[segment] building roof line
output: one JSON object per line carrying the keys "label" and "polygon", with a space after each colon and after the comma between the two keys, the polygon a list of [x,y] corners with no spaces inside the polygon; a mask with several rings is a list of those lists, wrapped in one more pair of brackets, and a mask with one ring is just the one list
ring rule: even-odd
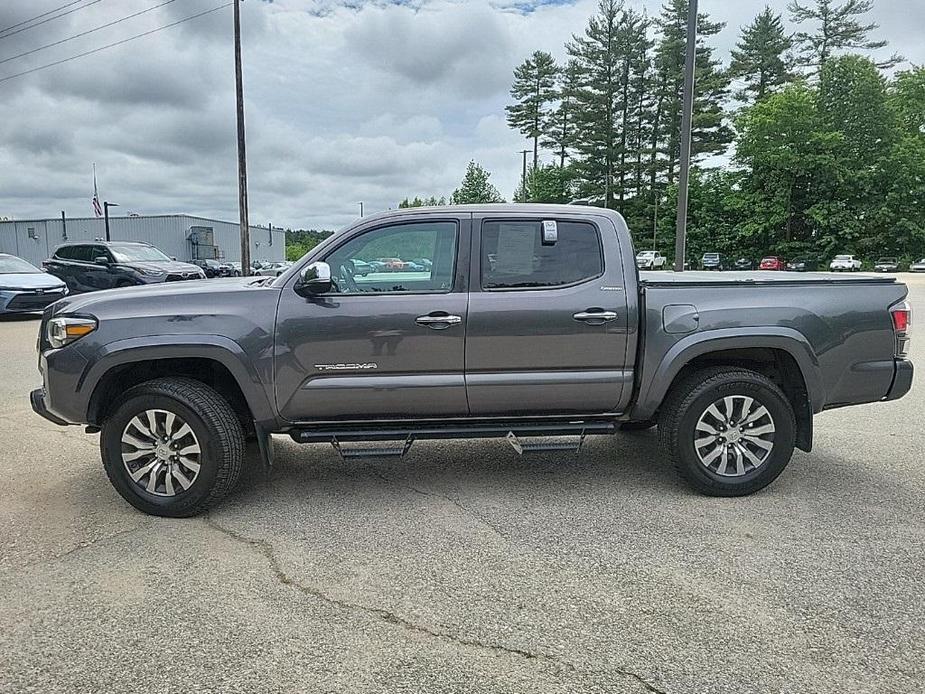
{"label": "building roof line", "polygon": [[[184,213],[170,213],[168,214],[160,214],[129,216],[129,215],[116,216],[110,215],[110,221],[119,220],[131,220],[165,218],[177,218],[181,217],[203,221],[226,224],[238,225],[240,222],[235,222],[210,218]],[[0,219],[0,224],[9,223],[23,223],[56,222],[61,220],[61,216],[51,218],[15,219]],[[83,217],[65,217],[66,221],[72,221],[76,222],[85,221],[103,221],[103,217],[93,217],[85,216]],[[248,225],[253,229],[258,229],[267,230],[267,227],[263,227],[258,225]],[[273,227],[273,231],[284,231],[284,227]]]}

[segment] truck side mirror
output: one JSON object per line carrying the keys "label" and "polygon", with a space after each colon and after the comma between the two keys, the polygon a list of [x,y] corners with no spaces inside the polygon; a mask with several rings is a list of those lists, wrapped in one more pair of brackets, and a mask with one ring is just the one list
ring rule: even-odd
{"label": "truck side mirror", "polygon": [[294,288],[300,296],[304,296],[322,294],[330,291],[333,285],[331,272],[331,268],[327,263],[318,261],[310,264],[303,269],[300,273],[299,278]]}

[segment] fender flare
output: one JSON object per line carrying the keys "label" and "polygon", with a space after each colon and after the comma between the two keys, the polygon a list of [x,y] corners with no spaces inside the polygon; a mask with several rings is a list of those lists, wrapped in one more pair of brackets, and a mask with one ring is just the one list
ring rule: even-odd
{"label": "fender flare", "polygon": [[277,419],[267,395],[267,389],[248,356],[237,342],[223,336],[183,334],[177,335],[135,337],[120,340],[104,345],[89,363],[78,381],[77,389],[87,393],[87,417],[92,409],[96,389],[105,376],[114,368],[136,362],[176,358],[193,358],[208,359],[221,364],[231,373],[243,395],[256,422],[273,422]]}
{"label": "fender flare", "polygon": [[818,359],[812,347],[803,334],[791,328],[767,326],[743,334],[741,328],[719,329],[692,334],[680,340],[671,347],[654,370],[643,374],[632,419],[648,419],[654,415],[681,369],[696,358],[714,352],[735,349],[760,348],[781,350],[793,357],[803,377],[811,412],[816,413],[822,411],[825,401],[825,393]]}

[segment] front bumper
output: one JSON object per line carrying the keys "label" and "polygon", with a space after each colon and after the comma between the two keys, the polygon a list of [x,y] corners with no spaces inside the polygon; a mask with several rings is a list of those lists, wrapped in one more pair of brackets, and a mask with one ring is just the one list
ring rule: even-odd
{"label": "front bumper", "polygon": [[18,289],[16,290],[0,290],[0,313],[27,313],[43,311],[46,307],[67,295],[67,290],[52,290]]}
{"label": "front bumper", "polygon": [[69,423],[53,414],[48,410],[45,401],[45,392],[42,388],[31,391],[30,396],[30,400],[33,411],[47,420],[55,424],[66,427]]}

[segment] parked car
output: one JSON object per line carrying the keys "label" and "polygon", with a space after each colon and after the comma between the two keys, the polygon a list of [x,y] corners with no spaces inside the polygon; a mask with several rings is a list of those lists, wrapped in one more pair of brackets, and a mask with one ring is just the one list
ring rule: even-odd
{"label": "parked car", "polygon": [[799,258],[790,261],[786,264],[789,271],[800,272],[808,272],[817,271],[819,268],[819,264],[817,260],[803,258]]}
{"label": "parked car", "polygon": [[432,266],[432,261],[427,258],[415,258],[411,261],[418,265],[427,270],[430,270]]}
{"label": "parked car", "polygon": [[925,272],[925,258],[923,258],[911,264],[910,265],[910,272]]}
{"label": "parked car", "polygon": [[253,273],[259,276],[265,276],[278,277],[288,270],[292,263],[288,261],[282,261],[280,262],[267,263]]}
{"label": "parked car", "polygon": [[206,275],[203,269],[193,264],[175,261],[150,244],[139,242],[117,241],[111,242],[73,243],[58,247],[51,258],[42,263],[46,271],[64,281],[72,294],[123,287],[187,280],[204,279]]}
{"label": "parked car", "polygon": [[899,268],[899,262],[897,258],[893,257],[885,257],[877,260],[874,266],[874,272],[898,272]]}
{"label": "parked car", "polygon": [[395,272],[404,271],[406,264],[400,258],[394,257],[396,258],[379,258],[378,261],[381,265],[382,271]]}
{"label": "parked car", "polygon": [[667,262],[667,258],[656,251],[641,251],[636,256],[636,264],[638,269],[647,270],[651,270],[662,269]]}
{"label": "parked car", "polygon": [[830,270],[835,272],[852,271],[859,271],[863,263],[852,255],[837,255],[832,261],[829,266]]}
{"label": "parked car", "polygon": [[707,253],[703,255],[701,262],[701,268],[704,270],[725,270],[722,256],[718,253]]}
{"label": "parked car", "polygon": [[354,274],[358,276],[364,277],[374,271],[373,266],[368,262],[355,258],[350,260],[353,262]]}
{"label": "parked car", "polygon": [[190,261],[190,263],[202,269],[207,278],[224,277],[233,276],[234,272],[231,266],[214,259],[195,259]]}
{"label": "parked car", "polygon": [[747,258],[738,258],[734,264],[734,268],[739,271],[743,271],[750,270],[754,269],[754,262]]}
{"label": "parked car", "polygon": [[[795,448],[812,449],[814,414],[830,408],[902,398],[910,389],[914,367],[907,358],[910,311],[906,287],[891,276],[850,277],[835,285],[826,277],[722,274],[706,280],[700,273],[651,273],[640,281],[632,265],[632,236],[615,211],[581,206],[517,205],[405,210],[366,218],[309,252],[286,278],[257,283],[247,279],[158,286],[60,299],[42,317],[39,348],[43,386],[30,394],[33,410],[56,424],[78,424],[98,432],[103,465],[118,492],[140,511],[163,516],[190,516],[208,508],[234,487],[244,467],[246,430],[254,434],[265,466],[272,462],[272,434],[286,434],[299,443],[328,442],[346,459],[405,454],[417,439],[504,437],[518,452],[563,451],[563,441],[522,444],[523,437],[573,435],[575,451],[586,436],[657,425],[666,456],[692,487],[708,495],[743,496],[767,486],[785,469]],[[436,251],[431,272],[356,281],[341,274],[351,258],[367,256],[369,248],[400,250],[411,214]],[[457,234],[475,220],[471,238]],[[495,253],[494,268],[481,260]]]}
{"label": "parked car", "polygon": [[50,304],[68,294],[67,286],[62,280],[43,271],[23,259],[13,255],[0,253],[0,314],[42,311]]}
{"label": "parked car", "polygon": [[226,264],[231,266],[233,276],[238,277],[242,276],[242,267],[241,262],[237,261],[233,261]]}
{"label": "parked car", "polygon": [[774,256],[769,256],[764,258],[760,261],[759,268],[760,270],[781,271],[785,270],[786,265],[782,258]]}

